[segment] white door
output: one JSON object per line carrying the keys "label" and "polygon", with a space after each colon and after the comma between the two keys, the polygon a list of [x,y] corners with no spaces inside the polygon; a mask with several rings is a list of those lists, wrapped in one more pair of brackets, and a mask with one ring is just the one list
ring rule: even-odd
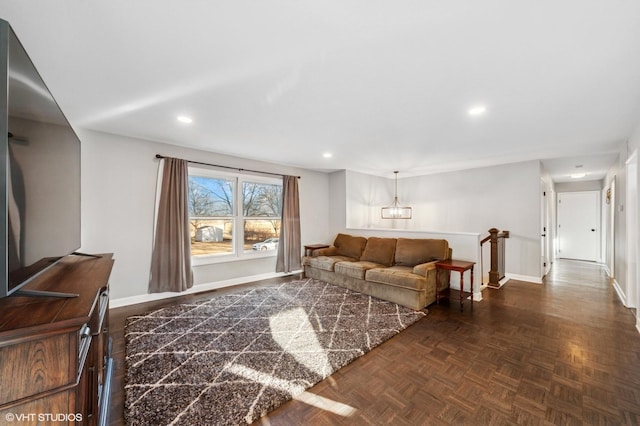
{"label": "white door", "polygon": [[564,258],[592,261],[598,261],[599,245],[599,221],[598,217],[599,207],[599,191],[587,191],[585,192],[567,192],[558,194],[558,229],[559,257]]}

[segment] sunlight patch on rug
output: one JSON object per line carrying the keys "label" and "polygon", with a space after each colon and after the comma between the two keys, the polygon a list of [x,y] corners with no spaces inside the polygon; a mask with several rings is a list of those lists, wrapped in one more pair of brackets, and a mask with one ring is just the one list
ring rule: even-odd
{"label": "sunlight patch on rug", "polygon": [[144,315],[128,317],[125,327],[126,354],[125,397],[125,420],[129,425],[196,424],[249,424],[292,398],[348,416],[354,411],[353,407],[305,391],[426,315],[410,309],[314,279],[306,279],[282,284],[275,287],[264,287],[218,296],[192,303],[171,306]]}

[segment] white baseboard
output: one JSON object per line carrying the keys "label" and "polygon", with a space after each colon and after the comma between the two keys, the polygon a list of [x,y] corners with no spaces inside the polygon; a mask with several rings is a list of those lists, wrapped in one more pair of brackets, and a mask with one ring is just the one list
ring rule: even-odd
{"label": "white baseboard", "polygon": [[[618,297],[623,305],[623,306],[628,307],[626,299],[626,296],[622,290],[619,284],[615,278],[613,280],[613,286],[615,290]],[[636,309],[636,322],[635,326],[638,332],[640,333],[640,311]]]}
{"label": "white baseboard", "polygon": [[618,297],[624,306],[627,307],[626,295],[625,295],[620,286],[618,282],[614,278],[613,282],[613,286],[618,296]]}
{"label": "white baseboard", "polygon": [[532,282],[530,283],[542,284],[542,278],[540,277],[529,276],[516,274],[508,273],[506,273],[505,278],[519,281]]}
{"label": "white baseboard", "polygon": [[221,288],[267,279],[285,276],[300,272],[302,271],[296,271],[292,273],[268,273],[226,280],[195,285],[191,288],[183,292],[170,292],[147,294],[140,295],[110,300],[109,305],[110,308],[115,308],[153,301],[165,299],[190,294],[194,294]]}
{"label": "white baseboard", "polygon": [[603,263],[601,264],[607,275],[607,276],[611,277],[611,275],[612,275],[610,270],[609,269],[607,264]]}
{"label": "white baseboard", "polygon": [[[473,300],[478,302],[483,300],[482,293],[482,291],[486,289],[487,285],[481,282],[479,290],[481,291],[475,292],[473,294]],[[459,285],[455,286],[454,286],[450,284],[450,288],[455,290],[459,290]],[[470,295],[465,298],[466,300],[470,300],[472,296]]]}

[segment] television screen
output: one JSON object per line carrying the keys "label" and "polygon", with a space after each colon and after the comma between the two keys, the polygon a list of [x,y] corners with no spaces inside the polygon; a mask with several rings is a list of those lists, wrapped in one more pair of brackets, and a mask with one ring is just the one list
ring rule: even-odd
{"label": "television screen", "polygon": [[9,26],[8,59],[8,106],[5,188],[7,233],[6,244],[8,278],[5,289],[0,290],[8,295],[63,257],[80,247],[80,142],[15,35]]}

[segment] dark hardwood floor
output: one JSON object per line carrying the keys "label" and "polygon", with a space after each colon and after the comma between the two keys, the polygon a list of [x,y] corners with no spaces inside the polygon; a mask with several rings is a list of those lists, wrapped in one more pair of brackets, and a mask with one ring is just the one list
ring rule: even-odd
{"label": "dark hardwood floor", "polygon": [[[470,313],[467,301],[464,312],[460,313],[455,292],[451,293],[451,301],[429,307],[429,314],[422,320],[309,390],[304,401],[292,400],[258,421],[265,425],[331,425],[340,424],[447,425],[556,424],[561,425],[640,424],[640,335],[636,329],[633,314],[621,304],[601,267],[593,263],[561,260],[556,263],[543,285],[511,281],[499,290],[485,289],[482,302],[474,303],[474,311]],[[206,297],[234,290],[226,289],[212,293],[196,295],[111,310],[110,317],[114,349],[115,373],[111,409],[111,425],[123,424],[124,349],[123,328],[126,316],[151,310],[164,305]],[[273,285],[280,279],[242,286]],[[316,400],[322,408],[308,404],[315,394]],[[336,414],[350,408],[351,416]]]}

